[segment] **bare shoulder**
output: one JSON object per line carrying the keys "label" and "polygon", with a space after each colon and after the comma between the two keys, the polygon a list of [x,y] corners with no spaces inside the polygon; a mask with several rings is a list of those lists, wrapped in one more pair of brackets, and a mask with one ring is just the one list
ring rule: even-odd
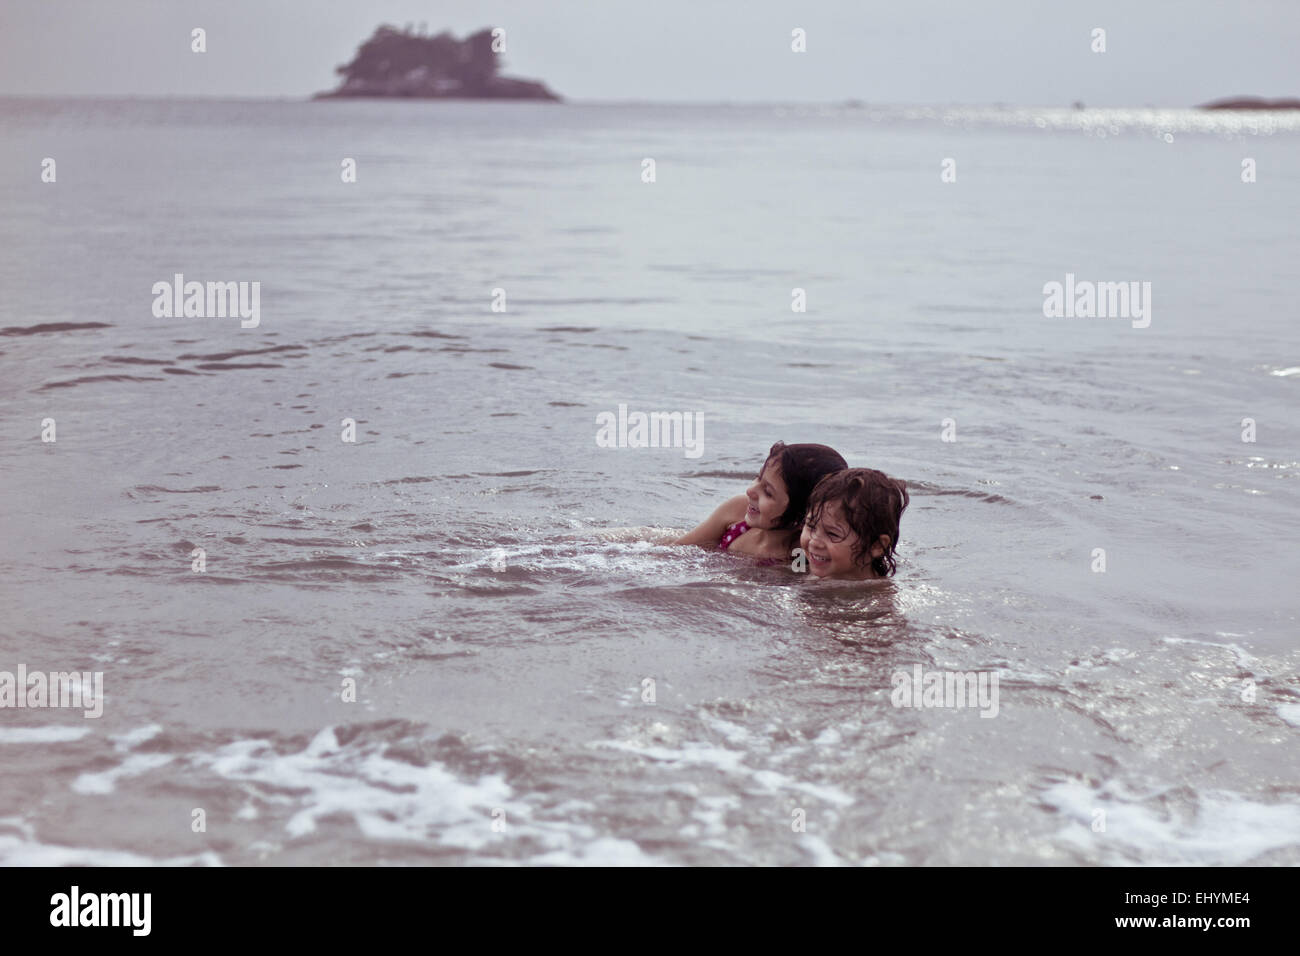
{"label": "bare shoulder", "polygon": [[709,547],[715,544],[728,526],[741,520],[746,512],[748,505],[748,498],[742,494],[725,501],[704,521],[689,533],[673,542],[678,545],[693,544]]}
{"label": "bare shoulder", "polygon": [[745,515],[749,506],[748,497],[743,493],[725,501],[714,513],[726,522],[722,530],[725,530],[725,525],[733,524],[741,520]]}

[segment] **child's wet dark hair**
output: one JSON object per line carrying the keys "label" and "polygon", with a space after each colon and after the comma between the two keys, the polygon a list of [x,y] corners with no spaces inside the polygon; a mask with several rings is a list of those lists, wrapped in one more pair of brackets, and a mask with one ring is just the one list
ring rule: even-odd
{"label": "child's wet dark hair", "polygon": [[771,448],[763,469],[775,460],[779,465],[789,498],[788,508],[781,516],[776,527],[780,529],[795,529],[801,527],[810,496],[813,490],[826,475],[847,468],[847,461],[832,448],[819,444],[798,444],[788,445],[778,440]]}
{"label": "child's wet dark hair", "polygon": [[[910,499],[904,482],[873,469],[855,468],[836,472],[826,476],[817,484],[808,501],[808,524],[815,525],[820,523],[822,511],[827,504],[839,501],[845,521],[859,537],[853,552],[854,563],[864,567],[869,561],[873,571],[880,577],[892,576],[896,569],[894,554],[899,539],[901,516]],[[870,557],[871,547],[877,543],[881,535],[889,536],[889,544],[881,557]]]}

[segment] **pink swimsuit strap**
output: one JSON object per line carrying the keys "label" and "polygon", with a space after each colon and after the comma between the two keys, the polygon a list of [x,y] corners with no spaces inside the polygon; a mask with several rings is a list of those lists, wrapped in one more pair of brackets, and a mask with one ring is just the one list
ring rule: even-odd
{"label": "pink swimsuit strap", "polygon": [[749,530],[748,524],[743,520],[728,527],[719,540],[718,550],[727,550],[732,542]]}

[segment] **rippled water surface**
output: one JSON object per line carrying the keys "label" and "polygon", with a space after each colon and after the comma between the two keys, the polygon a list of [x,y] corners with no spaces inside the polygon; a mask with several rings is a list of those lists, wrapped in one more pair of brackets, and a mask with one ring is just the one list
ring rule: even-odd
{"label": "rippled water surface", "polygon": [[[1296,647],[1300,352],[1297,311],[1300,133],[1295,117],[1160,111],[839,110],[522,104],[0,100],[0,534],[0,670],[103,671],[106,703],[97,721],[68,710],[0,709],[0,860],[9,863],[482,863],[853,864],[1300,863],[1300,654]],[[599,528],[691,526],[746,484],[774,440],[823,442],[910,483],[897,578],[871,587],[827,587],[725,555],[599,538]],[[1085,280],[1152,282],[1152,321],[1044,318],[1042,286],[1070,272]],[[261,282],[261,321],[153,317],[151,286],[180,272],[188,279]],[[704,414],[704,451],[597,448],[595,418],[618,407]],[[999,710],[894,708],[891,678],[916,666],[997,675]],[[57,183],[40,182],[42,158],[57,160]],[[808,313],[790,312],[794,287],[807,290]],[[357,183],[339,181],[343,158],[357,160]],[[656,183],[640,182],[643,158],[656,159]],[[939,181],[944,158],[956,160],[957,182]]]}

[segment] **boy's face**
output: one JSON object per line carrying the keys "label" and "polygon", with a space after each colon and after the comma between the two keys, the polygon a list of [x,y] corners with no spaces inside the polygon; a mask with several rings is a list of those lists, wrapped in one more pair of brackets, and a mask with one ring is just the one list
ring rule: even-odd
{"label": "boy's face", "polygon": [[809,571],[818,578],[849,576],[856,576],[864,570],[853,562],[854,548],[858,546],[858,536],[845,521],[840,503],[836,502],[827,502],[822,508],[818,522],[814,524],[814,516],[810,511],[801,535],[800,546],[807,556]]}
{"label": "boy's face", "polygon": [[744,519],[750,526],[762,529],[774,528],[789,505],[789,496],[780,469],[779,462],[774,460],[767,463],[762,471],[747,490],[748,508]]}

